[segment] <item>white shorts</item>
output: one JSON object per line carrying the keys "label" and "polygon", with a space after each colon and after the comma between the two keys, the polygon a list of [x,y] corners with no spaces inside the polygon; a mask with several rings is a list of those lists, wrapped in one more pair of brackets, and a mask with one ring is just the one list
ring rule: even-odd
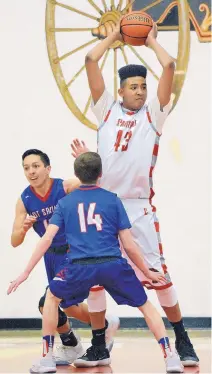
{"label": "white shorts", "polygon": [[126,210],[132,226],[131,232],[135,241],[141,250],[143,256],[146,264],[148,267],[150,269],[164,273],[167,280],[167,285],[161,285],[158,283],[153,284],[152,281],[145,277],[143,273],[137,268],[127,256],[123,250],[123,254],[127,259],[128,261],[133,268],[138,278],[146,288],[151,289],[156,289],[158,290],[167,288],[173,286],[165,264],[165,260],[163,255],[163,251],[160,234],[159,227],[159,223],[155,213],[156,209],[149,203],[148,199],[123,199],[122,201],[124,206]]}

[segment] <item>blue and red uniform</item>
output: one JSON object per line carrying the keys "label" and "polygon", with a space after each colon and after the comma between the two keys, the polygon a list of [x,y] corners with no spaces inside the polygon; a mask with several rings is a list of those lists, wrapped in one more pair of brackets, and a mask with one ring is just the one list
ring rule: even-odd
{"label": "blue and red uniform", "polygon": [[56,225],[61,229],[65,230],[67,242],[70,247],[65,261],[59,272],[49,284],[51,292],[60,299],[69,301],[71,306],[81,302],[87,298],[91,287],[97,284],[103,286],[118,304],[126,304],[135,307],[143,305],[147,299],[144,289],[131,267],[121,255],[118,238],[118,234],[120,230],[129,229],[131,226],[128,217],[121,201],[116,194],[110,192],[96,186],[84,186],[84,185],[60,200],[49,223]]}
{"label": "blue and red uniform", "polygon": [[[56,179],[52,179],[52,184],[47,194],[43,197],[37,194],[31,186],[29,186],[25,189],[21,195],[22,200],[26,210],[29,215],[36,217],[36,221],[33,226],[34,231],[41,237],[45,234],[46,229],[50,219],[52,216],[58,201],[66,195],[63,185],[63,180],[55,178]],[[61,227],[54,239],[51,246],[45,254],[44,259],[47,276],[49,282],[53,279],[61,265],[62,262],[66,256],[68,248],[65,234],[63,226]]]}

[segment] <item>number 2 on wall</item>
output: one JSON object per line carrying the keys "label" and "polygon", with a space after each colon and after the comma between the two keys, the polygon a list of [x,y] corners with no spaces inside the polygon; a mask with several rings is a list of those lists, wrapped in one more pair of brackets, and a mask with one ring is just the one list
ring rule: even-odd
{"label": "number 2 on wall", "polygon": [[[128,144],[132,136],[132,131],[128,131],[128,133],[127,131],[124,137],[125,141],[125,144],[122,145],[120,150],[122,151],[126,151],[128,148]],[[123,130],[119,130],[117,134],[116,142],[114,146],[115,148],[116,153],[119,150],[120,144],[122,140],[123,132]]]}
{"label": "number 2 on wall", "polygon": [[84,203],[80,203],[78,206],[79,223],[80,223],[81,232],[87,232],[87,224],[88,225],[96,225],[97,232],[102,230],[102,220],[100,215],[98,214],[94,214],[95,206],[96,208],[96,203],[90,203],[89,206],[87,215],[87,219],[85,216]]}

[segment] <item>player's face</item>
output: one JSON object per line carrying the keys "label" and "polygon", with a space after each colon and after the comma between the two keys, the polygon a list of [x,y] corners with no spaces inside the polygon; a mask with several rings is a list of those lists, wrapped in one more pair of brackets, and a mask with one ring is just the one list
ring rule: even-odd
{"label": "player's face", "polygon": [[128,78],[124,84],[124,86],[119,89],[119,94],[123,99],[123,105],[126,109],[135,110],[139,110],[144,104],[147,98],[147,87],[145,78],[141,77],[130,77],[132,78]]}
{"label": "player's face", "polygon": [[23,164],[24,172],[27,179],[29,183],[32,187],[37,188],[42,187],[49,178],[49,175],[51,168],[50,166],[45,167],[45,166],[39,155],[29,155],[24,159]]}

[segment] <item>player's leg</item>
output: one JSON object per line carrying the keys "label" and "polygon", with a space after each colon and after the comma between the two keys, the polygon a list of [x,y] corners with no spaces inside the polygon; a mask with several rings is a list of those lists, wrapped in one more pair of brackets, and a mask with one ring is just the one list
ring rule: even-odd
{"label": "player's leg", "polygon": [[138,308],[144,316],[146,322],[150,330],[154,335],[157,341],[161,347],[163,352],[166,366],[166,372],[183,372],[183,367],[180,362],[179,356],[172,352],[171,348],[165,327],[162,319],[160,315],[153,305],[148,301]]}
{"label": "player's leg", "polygon": [[[92,264],[88,267],[77,263],[78,264],[73,263],[70,268],[67,269],[67,275],[65,275],[64,281],[60,282],[57,280],[53,280],[50,284],[51,292],[57,295],[61,295],[61,290],[57,288],[59,287],[61,282],[61,287],[65,290],[63,294],[64,296],[63,300],[72,300],[72,304],[74,302],[80,303],[86,298],[88,298],[90,289],[94,286],[93,280],[96,279],[95,272],[98,267],[96,267],[96,264]],[[105,338],[105,327],[102,329],[96,329],[92,329],[93,337],[92,341],[94,349],[88,349],[86,353],[83,357],[89,355],[89,360],[92,355],[92,365],[88,366],[96,366],[96,359],[100,365],[108,365],[110,362],[110,358],[108,350],[106,348]],[[104,310],[103,314],[101,310],[101,321],[99,317],[97,318],[99,319],[94,321],[96,327],[100,327],[96,324],[105,325],[105,312]],[[74,294],[74,300],[68,295],[71,295]],[[100,330],[104,331],[103,335]],[[60,273],[57,277],[61,277]],[[91,316],[95,319],[95,316]],[[98,350],[100,346],[101,350]],[[104,351],[101,349],[104,348]],[[67,278],[67,282],[65,281]]]}
{"label": "player's leg", "polygon": [[43,340],[43,356],[40,361],[32,365],[30,372],[33,373],[52,373],[56,372],[56,363],[53,355],[54,339],[57,327],[58,319],[58,307],[61,300],[57,298],[47,289],[45,304],[44,303],[43,314],[42,328]]}
{"label": "player's leg", "polygon": [[94,312],[90,313],[92,330],[92,334],[91,347],[88,348],[85,354],[74,361],[74,365],[77,367],[89,367],[109,365],[111,361],[110,358],[109,352],[106,346],[106,337],[105,330],[106,332],[105,315],[105,310],[100,312]]}
{"label": "player's leg", "polygon": [[[194,349],[192,344],[185,329],[181,312],[176,291],[173,285],[172,285],[170,277],[168,273],[163,254],[163,250],[161,238],[160,233],[160,228],[158,219],[157,219],[155,211],[153,211],[152,216],[154,224],[148,226],[154,231],[151,236],[153,241],[152,244],[152,248],[158,248],[159,255],[160,255],[159,259],[160,261],[156,269],[160,271],[163,270],[166,275],[167,273],[167,280],[169,280],[168,284],[170,287],[162,289],[156,289],[156,291],[160,304],[164,310],[169,321],[173,328],[176,337],[175,344],[176,349],[179,355],[184,366],[195,366],[199,364],[199,360]],[[150,231],[149,235],[152,233]]]}
{"label": "player's leg", "polygon": [[113,345],[113,337],[115,333],[119,326],[119,319],[114,317],[110,316],[105,317],[106,309],[106,297],[104,288],[100,286],[93,286],[90,291],[87,302],[89,311],[92,330],[92,343],[91,347],[87,349],[86,354],[78,358],[74,363],[76,367],[87,367],[102,366],[110,364],[110,358],[109,353],[112,349]]}
{"label": "player's leg", "polygon": [[[76,358],[82,356],[84,350],[79,337],[75,334],[70,325],[70,323],[65,312],[58,305],[58,318],[57,331],[59,335],[61,340],[61,344],[55,347],[54,357],[57,365],[68,365],[72,363]],[[39,302],[39,310],[43,315],[43,311],[46,300],[46,296],[47,290],[42,297]],[[72,307],[70,307],[68,312],[72,313],[70,311]]]}
{"label": "player's leg", "polygon": [[90,324],[90,316],[88,310],[88,305],[85,303],[80,303],[79,305],[69,306],[65,308],[64,306],[63,310],[68,317],[71,317],[76,319],[83,323],[91,325]]}
{"label": "player's leg", "polygon": [[106,314],[105,318],[106,306],[106,293],[103,287],[98,285],[91,288],[87,301],[88,305],[88,310],[90,314],[92,330],[97,330],[100,328],[105,328],[106,340],[106,346],[110,353],[114,343],[114,336],[120,325],[120,321],[118,317],[114,315]]}
{"label": "player's leg", "polygon": [[136,218],[132,225],[132,234],[134,239],[141,249],[145,260],[148,267],[157,271],[163,272],[167,280],[166,286],[161,287],[160,285],[154,284],[154,285],[146,278],[143,275],[136,267],[136,266],[129,261],[135,271],[137,276],[148,289],[155,289],[160,303],[166,314],[173,328],[176,338],[175,345],[182,362],[186,366],[198,365],[199,360],[194,350],[187,333],[185,330],[181,313],[176,292],[167,269],[164,258],[158,220],[155,214],[155,210],[150,205],[141,211],[144,212],[139,216],[135,214],[132,208],[128,207],[129,213],[128,211],[129,216],[134,214]]}
{"label": "player's leg", "polygon": [[177,300],[177,295],[174,303],[173,300],[175,297],[176,292],[173,286],[169,288],[164,290],[157,290],[156,292],[160,303],[168,319],[174,330],[175,336],[176,337],[175,344],[176,349],[179,355],[184,366],[199,366],[199,359],[197,356],[192,344],[190,340],[187,332],[185,329],[181,312],[179,304]]}
{"label": "player's leg", "polygon": [[[82,303],[77,306],[71,306],[67,308],[63,303],[63,309],[65,313],[68,317],[72,317],[77,319],[82,322],[89,324],[92,328],[93,331],[98,330],[101,328],[105,328],[106,336],[106,346],[110,353],[111,349],[112,350],[114,342],[114,336],[120,324],[120,321],[118,317],[113,315],[107,314],[105,318],[106,306],[106,296],[104,288],[99,286],[94,286],[90,291],[87,302],[89,304]],[[64,357],[64,349],[59,346],[56,349],[55,355],[57,359],[57,363],[61,365],[63,361],[61,355]],[[77,351],[77,357],[81,357],[83,353],[78,344],[73,351]],[[95,331],[93,334],[95,335]]]}
{"label": "player's leg", "polygon": [[134,307],[138,307],[144,316],[148,326],[154,335],[157,341],[161,346],[165,361],[167,372],[183,372],[183,368],[179,356],[172,352],[163,321],[160,315],[153,305],[147,300],[147,296],[141,283],[136,276],[132,268],[125,259],[119,259],[110,270],[110,279],[106,281],[105,287],[117,303],[122,305],[125,304]]}
{"label": "player's leg", "polygon": [[[70,323],[65,312],[61,308],[61,306],[58,306],[58,321],[57,330],[60,336],[61,344],[55,347],[55,351],[54,353],[57,366],[58,365],[67,365],[72,363],[75,359],[83,354],[84,350],[79,337],[75,334],[70,325]],[[47,251],[44,257],[45,266],[48,280],[50,283],[60,270],[66,254]],[[39,303],[39,309],[41,313],[45,302],[45,293]],[[62,307],[68,307],[65,303]]]}

